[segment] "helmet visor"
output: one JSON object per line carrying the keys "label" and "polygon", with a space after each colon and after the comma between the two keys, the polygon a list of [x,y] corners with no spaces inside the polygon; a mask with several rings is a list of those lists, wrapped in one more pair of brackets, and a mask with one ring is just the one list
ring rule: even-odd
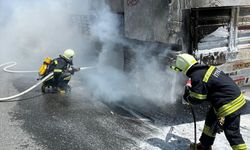
{"label": "helmet visor", "polygon": [[170,66],[170,68],[177,72],[181,72],[182,70],[179,68],[174,66]]}
{"label": "helmet visor", "polygon": [[171,69],[177,72],[181,72],[182,70],[180,68],[176,67],[176,60],[177,56],[175,55],[176,56],[168,57],[168,62],[170,66]]}

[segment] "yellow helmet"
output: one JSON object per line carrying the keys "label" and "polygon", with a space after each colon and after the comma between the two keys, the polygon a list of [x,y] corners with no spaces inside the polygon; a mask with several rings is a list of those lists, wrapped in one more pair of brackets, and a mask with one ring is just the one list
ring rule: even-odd
{"label": "yellow helmet", "polygon": [[197,63],[197,61],[192,55],[184,53],[185,54],[181,54],[177,55],[176,62],[175,66],[172,66],[170,67],[176,71],[182,71],[185,75],[189,69],[195,64]]}
{"label": "yellow helmet", "polygon": [[65,50],[63,55],[66,59],[71,60],[72,60],[72,59],[75,54],[74,50],[70,49],[66,49],[68,50]]}

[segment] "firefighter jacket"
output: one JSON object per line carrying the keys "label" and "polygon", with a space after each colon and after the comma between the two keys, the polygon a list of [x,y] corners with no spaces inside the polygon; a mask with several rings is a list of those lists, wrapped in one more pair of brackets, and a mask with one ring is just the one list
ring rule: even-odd
{"label": "firefighter jacket", "polygon": [[73,65],[72,61],[70,61],[63,56],[61,55],[60,54],[59,58],[54,59],[50,65],[49,67],[49,71],[48,71],[49,73],[52,72],[54,73],[53,77],[55,82],[57,82],[59,78],[63,73],[67,72],[71,65]]}
{"label": "firefighter jacket", "polygon": [[210,66],[204,65],[196,64],[190,68],[187,73],[187,76],[191,78],[192,86],[189,91],[188,97],[187,98],[189,102],[193,104],[197,104],[202,102],[205,101],[209,101],[214,109],[217,116],[220,117],[224,117],[229,115],[233,113],[240,112],[239,110],[246,104],[246,101],[244,97],[239,88],[229,76],[225,74],[225,73],[214,66]]}

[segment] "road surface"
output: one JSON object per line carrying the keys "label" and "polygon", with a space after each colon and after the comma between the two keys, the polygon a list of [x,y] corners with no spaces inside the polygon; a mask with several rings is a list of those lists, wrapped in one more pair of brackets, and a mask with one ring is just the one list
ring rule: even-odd
{"label": "road surface", "polygon": [[[138,97],[132,97],[116,102],[109,102],[101,98],[96,99],[88,88],[84,86],[84,81],[77,75],[71,80],[72,89],[71,93],[65,95],[59,94],[42,94],[39,87],[13,102],[0,102],[0,109],[1,120],[0,125],[0,149],[34,150],[119,150],[123,150],[157,149],[164,150],[176,148],[177,150],[184,149],[193,140],[192,117],[188,108],[180,103],[171,104],[160,107],[155,105],[149,100],[142,99]],[[37,75],[31,74],[10,74],[1,72],[1,82],[2,86],[0,87],[1,97],[4,97],[18,93],[35,84]],[[204,120],[206,105],[204,106],[196,106],[197,121]],[[177,127],[187,123],[189,127],[190,132],[188,136],[184,136],[178,135],[178,130],[182,129]],[[177,140],[169,141],[172,137]],[[163,139],[159,138],[157,135],[163,136]]]}

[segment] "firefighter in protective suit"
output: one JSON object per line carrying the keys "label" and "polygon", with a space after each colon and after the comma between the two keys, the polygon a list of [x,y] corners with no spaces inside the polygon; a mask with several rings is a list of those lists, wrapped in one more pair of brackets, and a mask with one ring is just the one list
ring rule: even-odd
{"label": "firefighter in protective suit", "polygon": [[48,79],[43,83],[42,88],[42,92],[46,92],[45,91],[47,87],[51,87],[52,88],[52,92],[57,92],[64,93],[68,91],[70,91],[70,87],[68,84],[69,80],[70,82],[71,77],[74,73],[75,72],[80,70],[81,69],[72,67],[73,63],[73,57],[75,54],[74,50],[70,49],[68,49],[64,51],[63,55],[59,55],[59,57],[53,60],[52,61],[48,68],[47,72],[46,70],[46,75],[52,72],[53,72],[53,76]]}
{"label": "firefighter in protective suit", "polygon": [[191,55],[185,53],[177,55],[175,66],[171,66],[172,69],[183,72],[187,77],[191,78],[191,87],[186,86],[185,91],[183,98],[190,104],[198,104],[204,101],[209,101],[211,105],[209,110],[206,116],[204,128],[198,144],[190,143],[190,150],[211,150],[214,142],[216,133],[219,133],[223,131],[233,150],[247,150],[247,147],[244,141],[240,132],[240,116],[242,112],[246,105],[246,101],[243,96],[238,86],[234,82],[231,78],[222,71],[218,69],[214,66],[202,65],[197,63],[196,59]]}

